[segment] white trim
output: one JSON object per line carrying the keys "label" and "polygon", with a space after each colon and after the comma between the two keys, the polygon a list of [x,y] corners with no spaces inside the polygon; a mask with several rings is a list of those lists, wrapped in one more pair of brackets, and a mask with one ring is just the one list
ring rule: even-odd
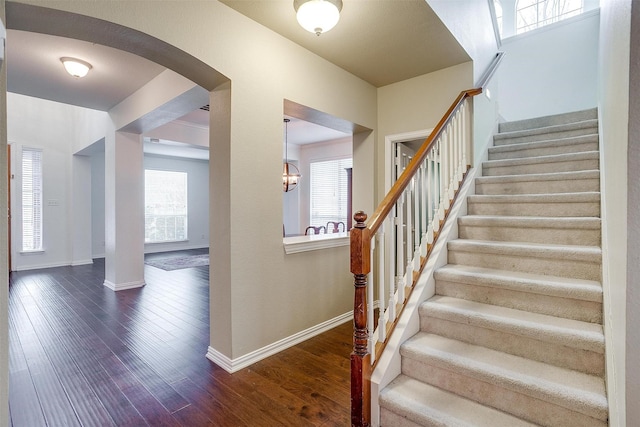
{"label": "white trim", "polygon": [[39,264],[35,265],[19,266],[17,266],[11,270],[13,271],[24,271],[41,269],[50,268],[65,267],[70,265],[67,261],[62,263]]}
{"label": "white trim", "polygon": [[81,260],[73,261],[71,264],[71,266],[75,266],[88,265],[93,264],[93,259],[84,259],[86,260]]}
{"label": "white trim", "polygon": [[283,245],[286,254],[291,254],[316,250],[334,248],[336,247],[349,246],[350,242],[349,233],[343,232],[342,233],[299,236],[289,237],[283,238]]}
{"label": "white trim", "polygon": [[138,288],[142,287],[146,284],[144,280],[138,281],[115,284],[109,280],[105,280],[103,285],[108,288],[114,291],[117,291]]}
{"label": "white trim", "polygon": [[234,373],[259,361],[286,349],[331,329],[352,319],[353,312],[350,311],[334,318],[312,327],[280,340],[235,359],[231,359],[210,346],[206,354],[206,358],[230,373]]}
{"label": "white trim", "polygon": [[385,174],[385,187],[384,191],[386,195],[389,191],[394,182],[393,178],[392,167],[394,162],[395,154],[394,150],[395,144],[420,139],[425,139],[429,137],[433,130],[433,128],[427,129],[389,135],[385,136],[385,158],[384,162]]}

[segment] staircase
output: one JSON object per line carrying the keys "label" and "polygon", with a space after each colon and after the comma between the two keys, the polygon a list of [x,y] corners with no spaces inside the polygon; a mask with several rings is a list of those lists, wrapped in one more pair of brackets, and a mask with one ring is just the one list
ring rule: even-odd
{"label": "staircase", "polygon": [[385,426],[543,426],[582,427],[607,425],[608,409],[604,379],[604,342],[602,319],[598,129],[596,109],[502,124],[483,168],[483,176],[476,179],[476,194],[467,198],[468,215],[459,219],[459,238],[448,244],[448,264],[435,272],[436,295],[419,306],[421,331],[401,346],[402,372],[380,395],[380,425]]}

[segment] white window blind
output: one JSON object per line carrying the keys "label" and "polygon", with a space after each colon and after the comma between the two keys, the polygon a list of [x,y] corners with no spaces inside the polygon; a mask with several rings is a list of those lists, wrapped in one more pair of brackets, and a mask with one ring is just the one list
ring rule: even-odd
{"label": "white window blind", "polygon": [[345,169],[352,167],[352,158],[314,162],[310,163],[310,225],[315,226],[326,226],[327,222],[332,221],[347,223],[347,173]]}
{"label": "white window blind", "polygon": [[152,170],[145,170],[145,243],[180,241],[187,240],[187,173],[183,172]]}
{"label": "white window blind", "polygon": [[21,166],[22,177],[22,251],[38,251],[42,250],[42,201],[43,197],[42,190],[43,185],[42,168],[42,150],[22,147],[22,168]]}

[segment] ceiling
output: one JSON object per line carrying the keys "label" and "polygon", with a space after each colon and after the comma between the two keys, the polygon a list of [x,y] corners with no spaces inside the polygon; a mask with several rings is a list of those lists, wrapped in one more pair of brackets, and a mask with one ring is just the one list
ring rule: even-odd
{"label": "ceiling", "polygon": [[[344,0],[340,21],[334,29],[319,36],[305,31],[297,24],[292,0],[221,0],[221,2],[368,82],[379,87],[468,61],[469,57],[424,0]],[[10,92],[104,111],[108,111],[163,71],[163,67],[133,54],[93,43],[60,37],[15,30],[7,30],[7,85]],[[289,125],[289,143],[302,144],[339,138],[346,134],[294,119]],[[89,74],[81,79],[72,78],[65,71],[60,61],[63,56],[77,57],[91,63],[93,67]],[[208,126],[209,112],[197,110],[179,119],[202,126]]]}
{"label": "ceiling", "polygon": [[224,4],[368,82],[377,87],[383,86],[469,61],[469,56],[446,28],[425,0],[344,0],[339,22],[332,30],[318,36],[303,29],[297,23],[292,0],[219,0]]}

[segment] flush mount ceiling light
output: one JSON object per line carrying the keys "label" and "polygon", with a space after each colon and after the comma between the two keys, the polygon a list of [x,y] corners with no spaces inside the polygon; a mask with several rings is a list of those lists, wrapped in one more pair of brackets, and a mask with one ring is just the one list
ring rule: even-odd
{"label": "flush mount ceiling light", "polygon": [[339,20],[342,7],[342,0],[294,0],[294,8],[296,11],[296,16],[299,23],[304,29],[317,35],[328,31],[334,27]]}
{"label": "flush mount ceiling light", "polygon": [[75,58],[65,57],[60,58],[66,70],[70,75],[74,77],[79,78],[86,76],[88,72],[92,67],[88,62],[84,61]]}

